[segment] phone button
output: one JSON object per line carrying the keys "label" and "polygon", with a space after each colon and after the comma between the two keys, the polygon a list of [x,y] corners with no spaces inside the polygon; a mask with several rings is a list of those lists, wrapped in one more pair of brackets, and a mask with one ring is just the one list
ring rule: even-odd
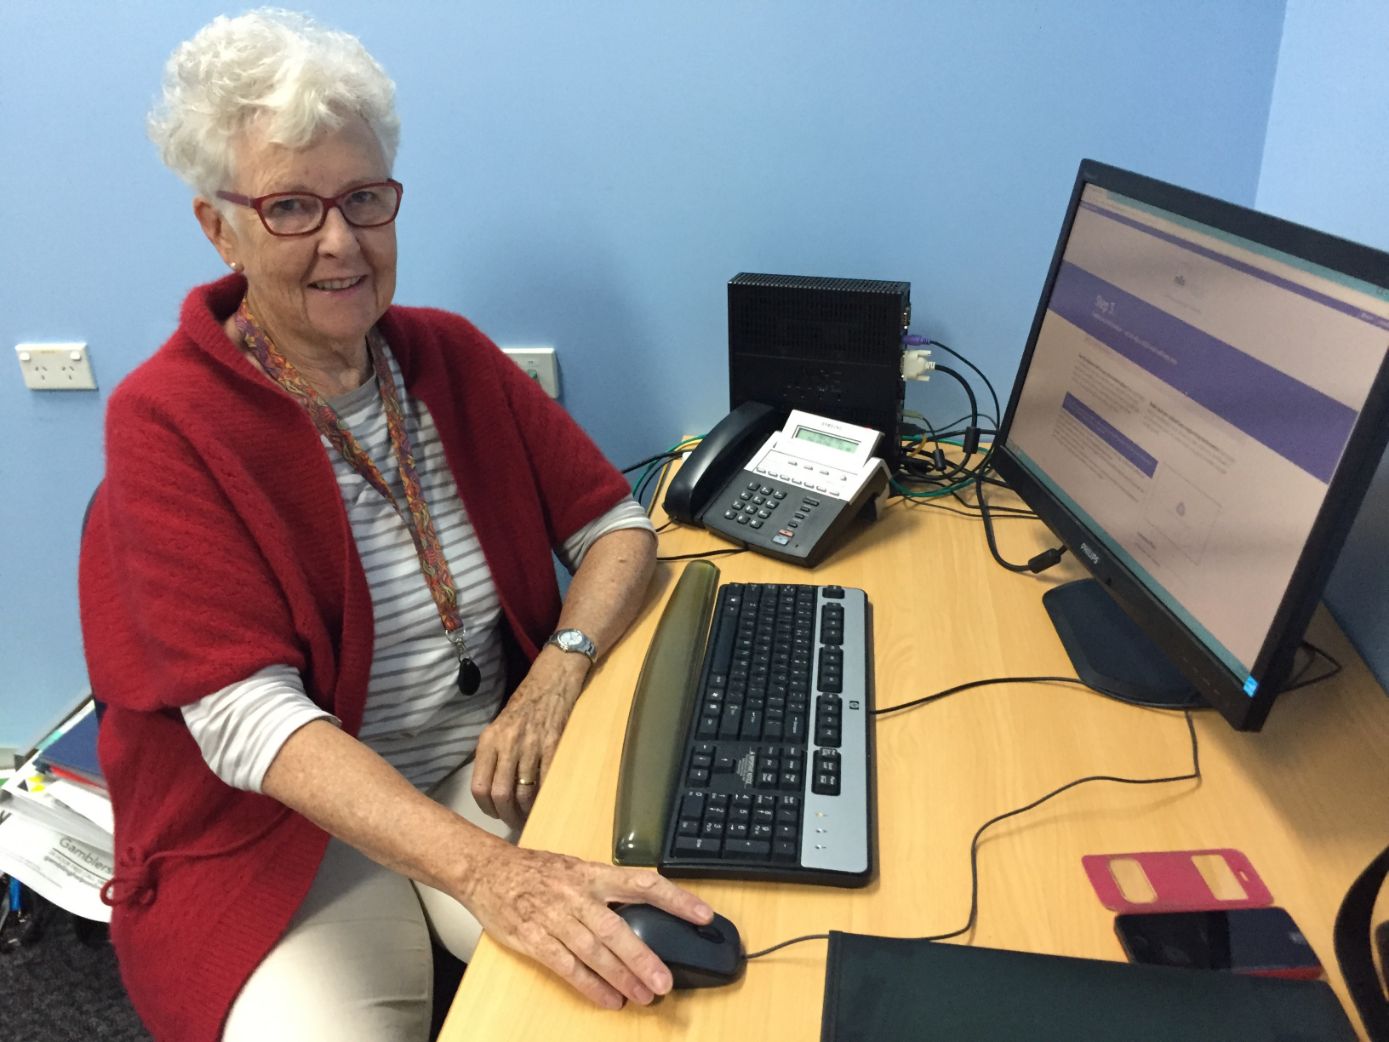
{"label": "phone button", "polygon": [[726,510],[724,514],[724,518],[729,520],[733,520],[739,516],[738,512],[734,510]]}
{"label": "phone button", "polygon": [[752,519],[749,523],[752,528],[757,529],[761,528],[763,525],[763,521],[759,519]]}
{"label": "phone button", "polygon": [[790,540],[788,536],[779,534],[772,537],[772,541],[774,544],[781,545],[787,545]]}

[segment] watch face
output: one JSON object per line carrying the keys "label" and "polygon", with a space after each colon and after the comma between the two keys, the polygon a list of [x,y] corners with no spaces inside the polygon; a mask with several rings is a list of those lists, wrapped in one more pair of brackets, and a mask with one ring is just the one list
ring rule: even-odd
{"label": "watch face", "polygon": [[556,632],[550,641],[563,650],[569,652],[579,652],[590,658],[593,658],[593,646],[590,640],[580,631],[576,629],[567,629]]}

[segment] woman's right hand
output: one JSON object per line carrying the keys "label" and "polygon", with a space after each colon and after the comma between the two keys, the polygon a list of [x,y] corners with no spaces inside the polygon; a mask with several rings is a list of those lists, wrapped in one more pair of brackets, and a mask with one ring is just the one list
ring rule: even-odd
{"label": "woman's right hand", "polygon": [[700,899],[650,870],[619,868],[559,854],[521,848],[499,841],[464,885],[463,901],[495,940],[542,963],[595,1004],[616,1010],[626,999],[644,1005],[669,991],[673,982],[669,970],[610,907],[610,903],[648,903],[694,923],[705,924],[712,920],[713,910]]}

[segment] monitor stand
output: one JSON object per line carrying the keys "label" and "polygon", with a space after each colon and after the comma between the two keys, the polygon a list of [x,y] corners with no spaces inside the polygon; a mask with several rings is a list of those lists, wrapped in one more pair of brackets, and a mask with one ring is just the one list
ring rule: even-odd
{"label": "monitor stand", "polygon": [[1166,708],[1205,708],[1206,701],[1167,656],[1094,579],[1084,579],[1053,588],[1043,595],[1043,602],[1080,679],[1090,687],[1124,702]]}

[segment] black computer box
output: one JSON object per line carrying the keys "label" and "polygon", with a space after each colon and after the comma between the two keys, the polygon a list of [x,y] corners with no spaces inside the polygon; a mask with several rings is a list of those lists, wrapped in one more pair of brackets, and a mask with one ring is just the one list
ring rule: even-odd
{"label": "black computer box", "polygon": [[728,283],[729,363],[730,409],[750,400],[788,409],[796,408],[882,431],[881,456],[896,469],[905,390],[901,375],[902,339],[910,324],[910,282],[747,273],[739,273]]}

